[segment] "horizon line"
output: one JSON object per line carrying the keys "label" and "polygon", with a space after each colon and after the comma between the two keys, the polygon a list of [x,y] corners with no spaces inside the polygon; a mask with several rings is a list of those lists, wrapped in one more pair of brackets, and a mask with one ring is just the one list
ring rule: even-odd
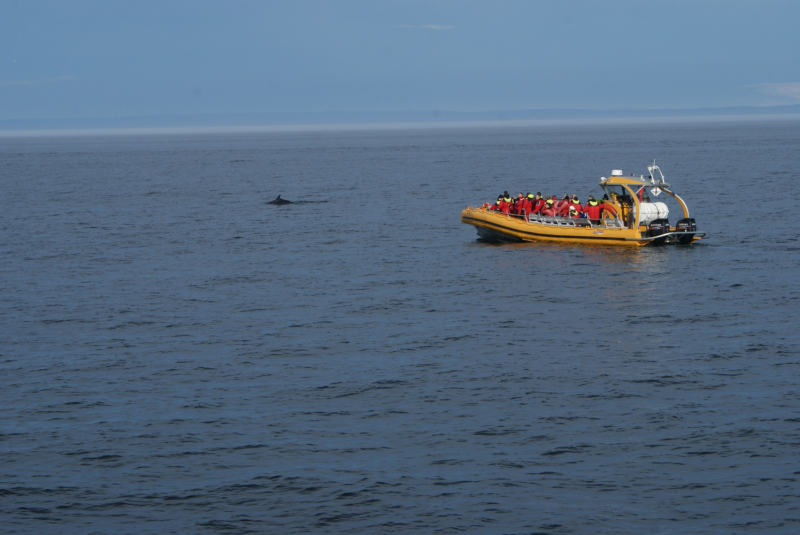
{"label": "horizon line", "polygon": [[573,118],[550,119],[419,122],[296,124],[235,126],[172,126],[162,127],[80,128],[0,130],[0,138],[61,137],[179,135],[296,133],[313,132],[417,130],[499,128],[526,128],[585,126],[616,126],[654,124],[706,123],[776,121],[800,120],[800,113],[779,114],[703,115],[639,117]]}
{"label": "horizon line", "polygon": [[70,121],[92,121],[178,117],[182,118],[199,117],[254,116],[292,116],[347,115],[382,115],[427,114],[435,117],[443,114],[466,115],[515,113],[557,113],[618,114],[632,113],[636,114],[651,113],[674,113],[736,110],[765,111],[770,110],[779,111],[792,108],[800,109],[800,102],[791,104],[745,105],[690,107],[636,108],[631,107],[609,108],[584,108],[574,107],[490,109],[466,111],[451,109],[441,109],[437,107],[426,109],[421,108],[397,110],[348,110],[236,112],[171,113],[104,116],[17,118],[0,119],[0,124],[15,122]]}

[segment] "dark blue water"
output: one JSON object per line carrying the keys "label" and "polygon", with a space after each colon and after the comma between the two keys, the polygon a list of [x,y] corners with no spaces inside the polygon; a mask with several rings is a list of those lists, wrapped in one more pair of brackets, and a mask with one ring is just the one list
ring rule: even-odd
{"label": "dark blue water", "polygon": [[[675,125],[180,136],[1,139],[0,144],[0,517],[3,533],[491,533],[797,533],[800,528],[800,351],[798,285],[800,217],[795,206],[800,153],[800,122]],[[615,168],[639,175],[654,157],[709,237],[692,247],[630,249],[549,244],[486,245],[458,219],[461,208],[491,200],[501,191],[598,194],[597,181]],[[279,194],[300,203],[281,207],[265,204]]]}

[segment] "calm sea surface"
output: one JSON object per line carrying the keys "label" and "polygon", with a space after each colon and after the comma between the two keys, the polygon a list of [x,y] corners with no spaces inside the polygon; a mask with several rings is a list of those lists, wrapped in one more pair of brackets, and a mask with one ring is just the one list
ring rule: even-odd
{"label": "calm sea surface", "polygon": [[[574,534],[799,533],[800,527],[800,122],[785,122],[227,135],[0,139],[0,523],[3,534],[386,533]],[[494,199],[500,191],[599,194],[598,179],[616,168],[639,175],[654,157],[709,237],[692,247],[630,249],[549,244],[493,245],[478,242],[474,228],[459,223],[460,209]],[[279,193],[297,205],[267,205]]]}

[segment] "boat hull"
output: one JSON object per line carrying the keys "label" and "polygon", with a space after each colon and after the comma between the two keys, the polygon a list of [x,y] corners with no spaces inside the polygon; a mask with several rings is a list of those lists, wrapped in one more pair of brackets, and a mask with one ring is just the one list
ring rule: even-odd
{"label": "boat hull", "polygon": [[[461,212],[461,222],[475,227],[480,237],[489,241],[506,242],[547,241],[555,242],[638,247],[650,244],[657,240],[661,243],[665,241],[659,237],[651,237],[641,230],[625,228],[621,226],[580,226],[581,221],[573,221],[563,218],[554,218],[547,222],[536,222],[481,208],[467,207]],[[685,243],[689,237],[689,243],[701,238],[692,234],[690,238],[688,233],[681,236]]]}

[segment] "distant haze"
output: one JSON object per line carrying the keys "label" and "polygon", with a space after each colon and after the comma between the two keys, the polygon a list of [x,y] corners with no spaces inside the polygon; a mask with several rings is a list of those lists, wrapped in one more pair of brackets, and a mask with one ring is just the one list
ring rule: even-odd
{"label": "distant haze", "polygon": [[796,26],[800,18],[800,1],[634,1],[516,2],[430,1],[338,2],[188,1],[152,2],[0,0],[0,123],[33,120],[189,115],[362,113],[464,113],[503,110],[631,110],[760,106],[792,106],[800,103],[800,40]]}

